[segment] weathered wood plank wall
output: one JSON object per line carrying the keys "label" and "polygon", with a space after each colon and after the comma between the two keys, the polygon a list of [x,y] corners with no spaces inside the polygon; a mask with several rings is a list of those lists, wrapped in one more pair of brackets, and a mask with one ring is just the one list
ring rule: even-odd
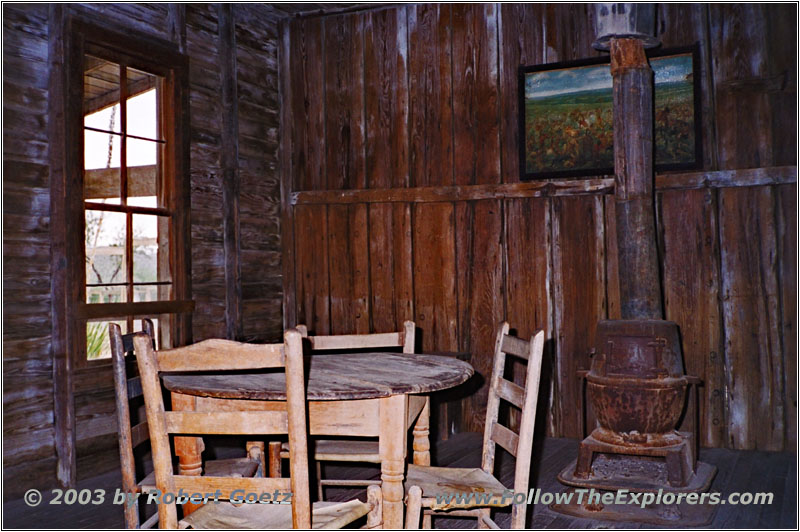
{"label": "weathered wood plank wall", "polygon": [[[282,72],[292,93],[283,119],[284,187],[298,194],[286,194],[286,205],[294,217],[294,242],[283,249],[294,268],[286,320],[306,324],[317,334],[393,330],[409,317],[418,322],[423,350],[470,350],[476,371],[489,375],[493,328],[498,320],[507,319],[525,336],[542,327],[547,334],[550,407],[547,423],[551,435],[580,437],[583,427],[576,370],[588,367],[596,320],[620,317],[612,188],[604,181],[534,189],[518,188],[517,66],[593,57],[591,20],[588,5],[423,5],[385,7],[363,12],[292,19],[285,28]],[[697,177],[660,175],[657,199],[659,245],[667,316],[680,324],[687,371],[705,380],[700,396],[700,437],[703,445],[779,450],[795,444],[796,300],[796,168]],[[665,47],[700,43],[705,171],[796,165],[794,109],[796,89],[795,53],[784,44],[796,42],[795,6],[660,4],[659,31]],[[485,389],[474,396],[466,413],[467,427],[478,431],[483,421]],[[743,186],[783,172],[778,185]]]}
{"label": "weathered wood plank wall", "polygon": [[[192,323],[194,340],[229,336],[225,306],[237,306],[235,335],[251,340],[276,341],[282,334],[282,293],[280,239],[280,185],[277,170],[278,121],[277,20],[286,14],[265,5],[237,5],[231,8],[225,33],[220,33],[219,8],[213,5],[123,4],[72,4],[64,8],[66,17],[74,13],[101,24],[110,24],[171,40],[190,57],[192,282],[195,310]],[[45,488],[55,484],[56,455],[53,383],[50,241],[50,151],[57,146],[48,136],[49,33],[48,5],[3,5],[4,43],[4,171],[3,175],[4,261],[4,458],[5,498],[18,496],[30,487]],[[111,366],[79,369],[72,374],[78,478],[117,466],[118,461]],[[226,258],[223,199],[226,170],[238,178],[238,210],[229,213],[238,244]],[[227,128],[223,120],[222,84],[226,83],[239,110]],[[234,286],[226,286],[226,260],[238,259],[241,274]],[[233,146],[239,157],[226,158],[224,148]],[[231,68],[230,55],[235,54],[235,68]]]}
{"label": "weathered wood plank wall", "polygon": [[[56,461],[54,440],[53,369],[51,349],[50,248],[50,214],[48,140],[48,5],[3,5],[3,12],[3,103],[4,125],[3,158],[3,334],[4,478],[27,478],[31,487],[55,478]],[[4,487],[7,491],[12,483],[7,481]]]}

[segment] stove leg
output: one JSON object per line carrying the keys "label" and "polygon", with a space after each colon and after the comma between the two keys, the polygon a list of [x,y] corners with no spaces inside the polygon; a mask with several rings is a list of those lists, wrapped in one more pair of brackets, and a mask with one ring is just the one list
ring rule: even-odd
{"label": "stove leg", "polygon": [[691,452],[690,443],[685,443],[677,450],[667,452],[665,458],[667,469],[668,483],[674,487],[679,487],[687,485],[694,471],[693,464],[693,453]]}
{"label": "stove leg", "polygon": [[590,477],[594,451],[588,445],[580,445],[579,450],[578,457],[576,462],[575,477],[580,478],[588,478]]}

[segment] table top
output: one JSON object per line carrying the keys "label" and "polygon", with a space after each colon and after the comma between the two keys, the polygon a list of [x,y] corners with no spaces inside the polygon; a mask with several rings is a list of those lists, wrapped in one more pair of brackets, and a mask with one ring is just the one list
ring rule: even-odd
{"label": "table top", "polygon": [[[365,353],[314,354],[306,356],[307,399],[312,400],[338,400],[378,398],[401,394],[426,393],[453,387],[466,381],[473,373],[473,366],[463,361],[449,357],[420,354],[407,354],[380,352]],[[275,371],[266,370],[258,372],[206,374],[172,374],[163,376],[164,385],[169,391],[191,395],[232,399],[285,400],[285,377],[282,370]]]}

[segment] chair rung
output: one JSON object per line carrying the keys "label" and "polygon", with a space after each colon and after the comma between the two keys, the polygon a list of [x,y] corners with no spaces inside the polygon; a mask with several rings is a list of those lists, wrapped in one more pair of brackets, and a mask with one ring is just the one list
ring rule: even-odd
{"label": "chair rung", "polygon": [[380,485],[382,481],[378,480],[345,480],[327,479],[323,479],[319,481],[320,485],[327,486],[359,486]]}
{"label": "chair rung", "polygon": [[530,342],[521,339],[513,336],[504,335],[501,348],[502,351],[519,357],[528,361],[530,349]]}
{"label": "chair rung", "polygon": [[520,386],[501,377],[498,381],[497,394],[503,399],[509,402],[521,410],[524,404],[524,389]]}
{"label": "chair rung", "polygon": [[364,454],[365,455],[352,454],[320,453],[315,453],[313,457],[314,460],[328,462],[343,462],[366,463],[381,463],[380,455]]}
{"label": "chair rung", "polygon": [[508,428],[495,422],[491,431],[491,439],[514,456],[516,457],[519,440],[519,436]]}

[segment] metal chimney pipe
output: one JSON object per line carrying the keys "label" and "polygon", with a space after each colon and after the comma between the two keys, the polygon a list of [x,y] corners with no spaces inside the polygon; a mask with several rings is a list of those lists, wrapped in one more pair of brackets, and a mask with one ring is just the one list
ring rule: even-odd
{"label": "metal chimney pipe", "polygon": [[[652,35],[655,25],[655,5],[637,4],[601,4],[596,7],[596,27],[605,32],[598,36],[598,43],[606,39],[610,46],[613,87],[614,152],[615,168],[615,204],[617,231],[621,311],[622,319],[663,319],[663,306],[659,270],[654,209],[653,128],[653,73],[645,54],[645,47],[659,44]],[[651,35],[644,34],[647,27]]]}

